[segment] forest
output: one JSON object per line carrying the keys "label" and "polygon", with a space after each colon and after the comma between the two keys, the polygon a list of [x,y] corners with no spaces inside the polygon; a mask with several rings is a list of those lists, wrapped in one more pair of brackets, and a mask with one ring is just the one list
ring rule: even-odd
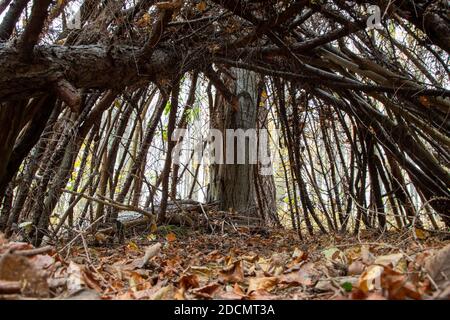
{"label": "forest", "polygon": [[46,299],[121,300],[404,300],[448,300],[450,296],[450,2],[446,0],[188,0],[0,0],[0,300]]}

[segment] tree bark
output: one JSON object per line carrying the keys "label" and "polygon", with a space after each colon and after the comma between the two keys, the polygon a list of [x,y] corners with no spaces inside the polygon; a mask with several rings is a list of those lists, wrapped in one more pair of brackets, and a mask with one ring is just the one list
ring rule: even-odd
{"label": "tree bark", "polygon": [[[216,97],[215,113],[211,122],[213,129],[221,130],[224,141],[224,145],[223,154],[225,163],[227,148],[234,148],[234,164],[213,164],[211,168],[211,178],[208,199],[212,201],[219,201],[221,210],[232,210],[247,216],[257,217],[254,176],[255,164],[251,164],[249,160],[249,146],[247,142],[245,145],[245,150],[233,140],[233,144],[227,145],[226,129],[241,129],[245,131],[248,129],[256,129],[257,75],[253,72],[240,69],[232,69],[231,73],[234,78],[229,80],[227,86],[232,93],[238,97],[238,103],[237,110],[221,96],[218,94]],[[238,152],[245,152],[245,164],[237,164],[235,160]]]}

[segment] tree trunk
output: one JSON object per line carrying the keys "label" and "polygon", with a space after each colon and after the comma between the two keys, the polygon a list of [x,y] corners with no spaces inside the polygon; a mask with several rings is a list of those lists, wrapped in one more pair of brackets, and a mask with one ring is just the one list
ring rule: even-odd
{"label": "tree trunk", "polygon": [[234,159],[236,160],[238,152],[245,152],[245,162],[242,164],[237,164],[234,160],[232,164],[212,164],[211,169],[211,177],[210,186],[208,192],[208,199],[212,201],[219,201],[221,210],[232,210],[240,213],[246,216],[257,217],[255,187],[254,176],[255,164],[251,164],[249,160],[249,143],[245,143],[245,149],[234,140],[232,144],[227,145],[226,129],[238,129],[247,130],[256,128],[257,80],[257,75],[253,72],[240,69],[232,69],[232,74],[235,79],[228,79],[226,85],[238,98],[238,105],[236,110],[219,94],[217,94],[214,110],[214,114],[211,114],[211,128],[221,130],[224,141],[223,153],[225,162],[226,158],[227,148],[234,148]]}

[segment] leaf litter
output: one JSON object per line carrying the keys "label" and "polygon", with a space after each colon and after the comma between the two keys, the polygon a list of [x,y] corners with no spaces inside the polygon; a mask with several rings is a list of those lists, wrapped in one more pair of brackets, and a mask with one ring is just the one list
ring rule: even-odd
{"label": "leaf litter", "polygon": [[308,241],[299,241],[295,233],[284,230],[272,230],[270,236],[243,232],[231,235],[203,234],[197,231],[184,235],[167,234],[138,237],[129,240],[126,244],[107,247],[89,247],[87,253],[85,246],[72,246],[64,256],[57,248],[49,248],[44,252],[25,243],[8,241],[0,234],[0,299],[130,299],[149,300],[172,299],[222,299],[243,300],[266,299],[421,299],[450,299],[450,243],[431,239],[406,241],[401,245],[393,245],[396,234],[388,234],[374,241],[370,236],[365,238],[318,236]]}

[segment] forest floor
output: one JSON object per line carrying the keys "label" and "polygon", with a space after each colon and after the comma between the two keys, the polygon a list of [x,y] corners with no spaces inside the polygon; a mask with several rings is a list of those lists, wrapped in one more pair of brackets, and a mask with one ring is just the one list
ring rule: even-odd
{"label": "forest floor", "polygon": [[450,243],[421,233],[389,233],[381,236],[363,232],[359,237],[323,235],[301,241],[294,232],[283,230],[273,230],[269,232],[253,233],[245,228],[239,228],[232,234],[207,234],[175,227],[166,227],[146,236],[135,236],[126,240],[124,244],[93,246],[86,241],[77,244],[54,247],[33,248],[30,244],[5,240],[0,234],[0,297],[11,299],[30,299],[43,298],[68,299],[304,299],[450,299]]}

